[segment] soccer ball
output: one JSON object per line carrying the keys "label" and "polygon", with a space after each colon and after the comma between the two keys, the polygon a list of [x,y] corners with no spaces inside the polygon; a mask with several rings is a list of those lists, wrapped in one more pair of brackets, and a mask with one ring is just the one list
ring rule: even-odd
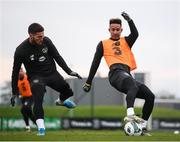
{"label": "soccer ball", "polygon": [[134,121],[129,121],[131,122],[127,122],[124,127],[124,131],[126,135],[131,136],[140,136],[142,133],[142,128],[141,124],[138,123]]}

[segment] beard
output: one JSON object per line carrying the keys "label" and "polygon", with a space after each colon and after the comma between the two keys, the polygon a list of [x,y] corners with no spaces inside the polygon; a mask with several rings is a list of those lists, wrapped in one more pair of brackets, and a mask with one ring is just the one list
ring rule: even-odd
{"label": "beard", "polygon": [[31,44],[38,46],[41,46],[42,45],[43,41],[41,41],[37,42],[33,37],[31,40]]}

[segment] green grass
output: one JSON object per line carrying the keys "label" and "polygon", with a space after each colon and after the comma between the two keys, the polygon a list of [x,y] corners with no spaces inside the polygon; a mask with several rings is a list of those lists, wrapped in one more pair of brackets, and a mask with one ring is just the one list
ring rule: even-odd
{"label": "green grass", "polygon": [[[35,130],[29,133],[25,132],[21,130],[13,130],[11,131],[0,131],[0,141],[180,141],[180,134],[178,135],[173,134],[173,131],[153,131],[152,133],[153,137],[142,136],[138,137],[134,137],[126,136],[123,131],[119,130],[61,130],[53,131],[48,130],[46,134],[46,136],[42,137],[36,136],[37,131]],[[89,106],[80,106],[74,109],[73,112],[63,107],[47,106],[45,108],[44,106],[45,113],[45,117],[68,117],[72,112],[74,117],[90,117],[91,115],[91,110]],[[96,106],[94,112],[94,117],[124,117],[126,113],[126,111],[125,107],[119,106]],[[153,118],[180,118],[180,111],[176,110],[161,108],[154,108],[153,113]],[[20,111],[20,107],[14,107],[16,108],[8,107],[0,107],[0,117],[11,117],[22,118]],[[135,110],[137,114],[141,114],[141,108],[136,108]]]}
{"label": "green grass", "polygon": [[[121,106],[96,106],[94,110],[94,117],[124,117],[126,114],[126,108]],[[178,110],[163,108],[157,108],[155,107],[153,111],[153,118],[180,118],[180,111]],[[68,117],[69,115],[71,110],[68,109],[63,107],[49,106],[45,106],[47,107],[44,107],[46,117]],[[9,107],[0,107],[0,117],[12,117],[21,118],[20,108],[18,107],[13,107],[15,108]],[[78,106],[80,107],[76,107],[72,112],[73,116],[76,117],[91,117],[91,108],[88,106]],[[137,114],[141,114],[141,108],[136,108],[135,110]]]}
{"label": "green grass", "polygon": [[160,131],[152,132],[152,135],[154,135],[150,137],[146,136],[138,136],[140,137],[134,136],[126,136],[123,131],[117,130],[71,130],[60,130],[58,131],[47,131],[46,135],[44,136],[36,136],[36,131],[30,132],[30,133],[22,131],[0,132],[0,141],[46,141],[180,141],[180,135],[176,135],[171,131]]}

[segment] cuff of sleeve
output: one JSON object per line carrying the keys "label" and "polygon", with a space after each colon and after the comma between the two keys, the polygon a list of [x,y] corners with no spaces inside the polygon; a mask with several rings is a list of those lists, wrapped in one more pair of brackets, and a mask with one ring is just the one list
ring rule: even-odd
{"label": "cuff of sleeve", "polygon": [[87,80],[86,83],[87,85],[91,85],[92,82]]}
{"label": "cuff of sleeve", "polygon": [[86,82],[85,85],[89,87],[90,86],[92,85]]}

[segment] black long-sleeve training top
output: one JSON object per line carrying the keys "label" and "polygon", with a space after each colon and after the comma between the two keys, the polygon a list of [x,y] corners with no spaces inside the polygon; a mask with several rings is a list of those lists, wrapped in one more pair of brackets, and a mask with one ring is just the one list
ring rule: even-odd
{"label": "black long-sleeve training top", "polygon": [[[89,74],[88,78],[86,82],[86,83],[91,84],[92,81],[101,61],[101,59],[103,56],[103,45],[101,40],[97,46],[96,50],[92,63]],[[130,28],[130,34],[127,36],[125,36],[125,39],[129,46],[131,48],[135,42],[138,36],[138,32],[136,27],[133,21],[134,20],[130,20],[128,23],[128,24]],[[128,72],[130,71],[129,67],[126,65],[119,63],[117,64],[113,64],[112,66],[116,67],[114,68],[119,68],[126,71],[128,70]],[[111,70],[111,67],[110,68]]]}
{"label": "black long-sleeve training top", "polygon": [[46,76],[56,71],[56,67],[55,62],[56,61],[59,66],[68,74],[69,74],[72,72],[70,68],[69,68],[64,60],[61,56],[52,42],[48,37],[44,37],[43,42],[44,43],[40,46],[38,45],[34,45],[29,42],[29,39],[27,39],[20,44],[16,49],[14,56],[13,70],[12,73],[12,92],[13,94],[17,94],[18,92],[18,86],[17,88],[19,70],[21,66],[21,64],[24,64],[25,67],[27,72],[28,78],[30,78],[35,75]]}

